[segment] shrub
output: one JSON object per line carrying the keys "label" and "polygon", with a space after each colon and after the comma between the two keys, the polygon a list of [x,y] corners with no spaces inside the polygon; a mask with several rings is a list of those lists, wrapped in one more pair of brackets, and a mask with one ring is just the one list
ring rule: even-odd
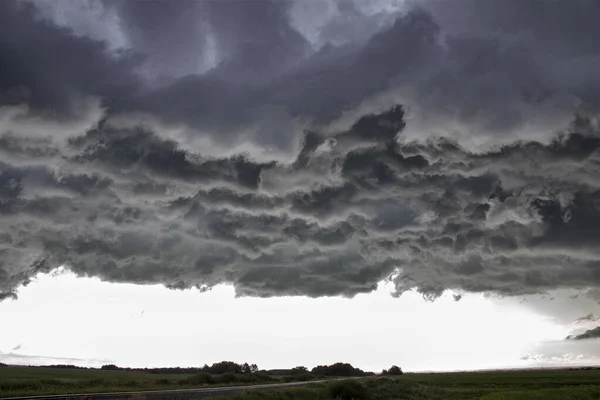
{"label": "shrub", "polygon": [[263,372],[257,372],[252,375],[254,377],[259,381],[273,381],[274,379],[270,376],[267,374]]}
{"label": "shrub", "polygon": [[226,373],[217,377],[217,382],[220,383],[225,384],[232,383],[236,382],[236,375],[232,373]]}
{"label": "shrub", "polygon": [[239,383],[243,383],[248,384],[252,383],[256,383],[260,380],[257,377],[252,374],[238,374],[240,375],[235,375],[235,381]]}
{"label": "shrub", "polygon": [[214,384],[215,380],[213,376],[209,373],[205,372],[201,372],[192,376],[187,379],[188,383],[196,385],[210,384]]}
{"label": "shrub", "polygon": [[330,399],[341,400],[363,400],[368,398],[366,389],[360,382],[353,380],[347,380],[343,381],[340,381],[330,384],[327,390],[327,394]]}
{"label": "shrub", "polygon": [[307,373],[305,374],[295,375],[288,377],[287,378],[288,381],[295,382],[304,382],[309,381],[314,379],[314,376],[309,373]]}
{"label": "shrub", "polygon": [[306,367],[302,366],[298,366],[296,367],[291,369],[290,372],[293,375],[303,375],[309,373],[308,369]]}

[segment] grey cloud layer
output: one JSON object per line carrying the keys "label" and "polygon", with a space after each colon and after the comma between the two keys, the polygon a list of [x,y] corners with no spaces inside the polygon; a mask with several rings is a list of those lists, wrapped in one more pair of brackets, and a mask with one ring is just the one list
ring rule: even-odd
{"label": "grey cloud layer", "polygon": [[138,61],[132,56],[124,56],[118,59],[106,56],[107,49],[104,43],[85,38],[74,37],[68,29],[60,29],[48,23],[35,19],[35,8],[27,3],[3,2],[0,7],[0,49],[2,56],[0,67],[0,104],[7,105],[27,104],[35,110],[55,113],[65,118],[72,117],[82,97],[91,94],[105,98],[108,102],[120,98],[125,98],[138,89],[138,79],[133,70]]}
{"label": "grey cloud layer", "polygon": [[[506,294],[536,293],[553,288],[580,288],[600,286],[600,178],[598,121],[593,116],[600,77],[585,65],[598,62],[594,44],[575,32],[583,26],[593,35],[593,26],[573,24],[574,16],[598,12],[595,2],[561,3],[577,9],[563,19],[552,10],[526,32],[471,4],[481,18],[498,19],[499,32],[489,33],[485,24],[461,33],[450,11],[425,3],[432,11],[412,9],[368,38],[337,46],[329,44],[312,53],[309,41],[289,25],[290,2],[244,2],[244,13],[233,4],[106,1],[127,25],[131,50],[117,54],[100,42],[76,35],[41,18],[25,3],[0,3],[0,117],[0,297],[7,297],[36,274],[66,263],[76,273],[115,282],[160,283],[172,288],[207,287],[232,281],[239,295],[264,296],[287,295],[352,295],[373,290],[381,279],[391,278],[399,293],[415,288],[432,299],[448,288],[466,291],[491,291]],[[214,46],[227,57],[206,73],[178,78],[195,63],[180,37],[192,29],[194,12],[206,17],[188,43],[202,55],[208,45],[203,30],[210,31]],[[404,100],[423,117],[412,120],[402,105],[385,104],[386,111],[363,115],[348,128],[331,129],[330,123],[351,110],[372,107],[371,100],[382,93]],[[286,149],[288,159],[222,153],[183,142],[204,137],[223,144],[249,143],[256,147]],[[478,152],[469,147],[468,139],[487,134],[495,145]],[[561,22],[565,40],[546,41],[546,24]],[[81,121],[82,129],[66,136],[49,132],[49,121],[57,132],[74,120]],[[102,99],[95,113],[83,114],[78,107],[89,96]],[[147,67],[171,76],[168,80],[148,81]],[[189,128],[181,138],[165,133],[175,123]],[[137,124],[136,111],[165,122]],[[173,20],[182,24],[167,37],[157,34]],[[434,131],[415,138],[415,128],[433,128],[427,121],[439,123]],[[444,125],[470,131],[439,133]],[[297,135],[297,121],[305,121],[303,137]],[[530,120],[543,134],[529,135]],[[515,31],[530,39],[514,42]],[[573,96],[579,103],[558,101]],[[559,73],[568,66],[578,73]],[[571,40],[580,46],[566,47]]]}

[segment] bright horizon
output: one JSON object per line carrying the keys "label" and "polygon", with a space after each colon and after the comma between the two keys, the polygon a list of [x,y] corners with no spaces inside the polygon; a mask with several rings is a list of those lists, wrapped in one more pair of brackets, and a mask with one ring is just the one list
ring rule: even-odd
{"label": "bright horizon", "polygon": [[[313,299],[303,297],[255,298],[236,298],[231,285],[220,285],[205,293],[194,290],[172,290],[156,285],[142,286],[106,283],[94,278],[79,278],[64,269],[52,274],[40,274],[33,282],[19,290],[19,299],[0,302],[0,311],[4,324],[0,360],[13,364],[71,364],[96,367],[106,364],[138,368],[199,366],[225,360],[255,363],[262,369],[291,368],[301,364],[308,367],[345,361],[366,371],[379,372],[395,363],[407,372],[553,367],[560,360],[565,366],[588,365],[598,360],[577,359],[576,355],[559,360],[546,359],[525,361],[521,358],[535,353],[538,348],[563,339],[572,329],[511,299],[491,299],[479,294],[466,294],[457,302],[450,291],[434,302],[427,302],[417,292],[409,292],[398,298],[392,297],[390,284],[381,283],[374,293],[358,295],[352,299],[330,297]],[[46,330],[40,338],[39,327],[54,327]]]}

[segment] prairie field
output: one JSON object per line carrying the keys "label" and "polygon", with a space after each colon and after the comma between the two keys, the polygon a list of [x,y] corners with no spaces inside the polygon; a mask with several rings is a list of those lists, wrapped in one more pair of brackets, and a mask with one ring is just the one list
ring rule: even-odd
{"label": "prairie field", "polygon": [[[389,377],[376,376],[309,384],[304,387],[265,391],[252,391],[242,392],[227,398],[241,400],[326,400],[330,399],[349,400],[513,400],[583,400],[600,399],[600,370],[537,370],[529,371],[463,372],[457,373],[407,373],[401,376]],[[34,367],[1,367],[0,372],[0,397],[52,394],[135,391],[257,384],[286,381],[286,377],[274,377],[262,374],[241,375],[233,374],[180,374],[150,373],[142,371],[111,371],[91,369],[69,369]]]}
{"label": "prairie field", "polygon": [[142,371],[115,371],[95,369],[68,369],[58,368],[9,366],[0,368],[0,397],[10,397],[55,394],[88,393],[155,390],[170,389],[196,388],[215,386],[228,386],[278,382],[280,381],[263,374],[184,374],[151,373]]}
{"label": "prairie field", "polygon": [[407,374],[397,377],[372,377],[314,385],[308,387],[266,392],[246,392],[235,395],[234,400],[330,400],[456,400],[585,400],[600,399],[600,370],[540,370],[534,371],[484,372]]}

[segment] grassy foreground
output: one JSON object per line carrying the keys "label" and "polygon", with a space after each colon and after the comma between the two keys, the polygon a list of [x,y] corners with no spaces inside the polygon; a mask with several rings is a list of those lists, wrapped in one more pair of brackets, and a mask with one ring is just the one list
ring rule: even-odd
{"label": "grassy foreground", "polygon": [[287,378],[283,377],[276,379],[264,374],[230,374],[212,375],[207,373],[191,374],[180,374],[150,373],[142,371],[115,371],[92,369],[72,369],[37,367],[23,367],[12,366],[8,367],[0,367],[0,397],[32,396],[37,395],[106,392],[137,391],[192,388],[257,384],[276,383]]}
{"label": "grassy foreground", "polygon": [[267,392],[243,392],[227,399],[232,400],[397,400],[553,400],[585,400],[600,399],[600,371],[532,371],[484,372],[433,374],[408,374],[398,377],[372,377],[349,381],[342,381],[325,384],[316,384],[309,387],[297,388]]}
{"label": "grassy foreground", "polygon": [[[537,371],[483,372],[424,374],[407,374],[397,377],[370,377],[324,384],[313,384],[307,387],[259,392],[245,392],[226,398],[241,400],[326,400],[330,399],[349,400],[466,400],[470,399],[485,400],[526,400],[530,399],[559,400],[583,400],[600,399],[600,370],[566,371]],[[1,367],[0,372],[0,397],[69,393],[156,390],[258,383],[276,383],[285,377],[274,378],[261,374],[240,375],[176,374],[154,374],[134,371],[77,370],[31,367]]]}

